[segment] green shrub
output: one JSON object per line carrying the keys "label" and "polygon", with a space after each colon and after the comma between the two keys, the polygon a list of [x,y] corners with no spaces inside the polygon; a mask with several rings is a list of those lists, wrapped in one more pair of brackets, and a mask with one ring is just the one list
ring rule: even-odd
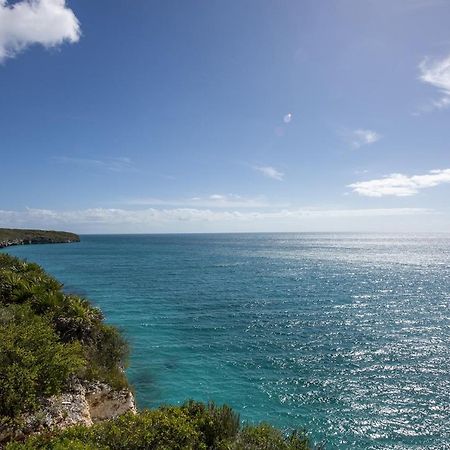
{"label": "green shrub", "polygon": [[79,372],[80,376],[88,379],[106,382],[118,389],[128,386],[123,370],[127,363],[128,357],[128,345],[117,329],[104,323],[101,311],[90,304],[87,300],[74,295],[67,295],[62,290],[62,286],[57,280],[46,274],[41,267],[36,264],[26,262],[5,254],[0,254],[0,306],[15,305],[25,305],[36,315],[47,319],[62,342],[70,346],[77,343],[82,345],[85,370]]}
{"label": "green shrub", "polygon": [[85,299],[72,295],[65,295],[63,300],[55,307],[51,313],[52,319],[56,329],[64,342],[70,342],[74,340],[79,340],[82,344],[91,345],[95,342],[95,333],[103,320],[103,316],[100,310],[94,307]]}
{"label": "green shrub", "polygon": [[0,415],[13,417],[23,411],[33,409],[37,404],[39,398],[53,395],[61,391],[69,376],[81,369],[84,363],[80,343],[62,344],[47,318],[35,316],[28,306],[11,305],[0,309]]}
{"label": "green shrub", "polygon": [[246,426],[242,429],[235,421],[237,415],[228,407],[190,401],[181,407],[165,406],[155,410],[145,410],[136,415],[129,413],[113,420],[97,424],[89,428],[81,426],[75,427],[49,435],[33,436],[23,444],[11,443],[5,450],[27,450],[36,449],[57,450],[65,448],[76,450],[80,448],[102,450],[138,450],[142,449],[167,450],[311,450],[308,439],[302,434],[296,433],[286,436],[270,425]]}
{"label": "green shrub", "polygon": [[28,303],[37,314],[42,314],[53,307],[56,303],[61,302],[63,295],[61,291],[61,284],[47,274],[36,264],[28,263],[4,254],[0,254],[0,302],[4,304],[16,303],[20,304],[24,303]]}
{"label": "green shrub", "polygon": [[263,423],[255,426],[245,426],[234,441],[230,442],[223,448],[229,450],[308,450],[312,448],[308,438],[303,434],[295,432],[287,437],[279,430],[268,424]]}
{"label": "green shrub", "polygon": [[203,442],[201,434],[185,411],[178,407],[144,411],[137,415],[128,413],[116,419],[97,424],[89,428],[85,427],[74,427],[60,433],[51,439],[47,436],[39,436],[30,438],[25,444],[11,444],[7,446],[7,450],[47,449],[55,450],[60,448],[63,443],[71,442],[87,446],[82,448],[121,450],[130,449],[137,450],[141,449],[206,450],[207,448]]}
{"label": "green shrub", "polygon": [[182,407],[196,424],[197,427],[203,435],[203,439],[208,448],[213,448],[217,447],[223,442],[235,437],[239,431],[240,427],[240,421],[239,414],[235,412],[227,405],[217,406],[213,401],[207,404],[191,401],[187,401]]}
{"label": "green shrub", "polygon": [[109,448],[104,446],[100,446],[96,444],[92,444],[86,443],[80,440],[76,439],[60,438],[62,439],[56,439],[50,440],[46,443],[42,442],[38,443],[33,440],[30,440],[25,443],[21,443],[13,442],[5,447],[9,450],[35,450],[39,448],[51,450],[109,450]]}
{"label": "green shrub", "polygon": [[86,371],[83,376],[87,379],[98,380],[106,382],[114,388],[118,389],[128,387],[127,380],[123,370],[127,365],[129,350],[127,342],[116,328],[102,323],[98,326],[93,334],[93,342],[89,345],[84,346],[85,357],[89,363]]}

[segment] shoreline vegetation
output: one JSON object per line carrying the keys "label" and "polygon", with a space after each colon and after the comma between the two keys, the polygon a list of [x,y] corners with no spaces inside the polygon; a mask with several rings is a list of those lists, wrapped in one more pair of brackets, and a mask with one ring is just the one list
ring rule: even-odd
{"label": "shoreline vegetation", "polygon": [[[0,253],[0,447],[9,450],[45,449],[50,450],[166,449],[217,450],[308,450],[314,448],[304,431],[287,434],[269,424],[243,425],[238,414],[226,405],[219,406],[211,402],[206,404],[190,400],[179,406],[162,406],[156,409],[136,410],[133,395],[125,374],[129,351],[127,342],[116,327],[105,324],[101,311],[84,298],[64,292],[62,284],[45,272],[39,265],[16,258],[5,253]],[[72,233],[0,229],[0,242],[15,245],[39,243],[76,242],[80,238]]]}
{"label": "shoreline vegetation", "polygon": [[79,242],[80,238],[77,234],[68,232],[58,231],[35,230],[23,229],[16,229],[0,228],[0,248],[4,248],[17,245],[42,244],[68,243]]}

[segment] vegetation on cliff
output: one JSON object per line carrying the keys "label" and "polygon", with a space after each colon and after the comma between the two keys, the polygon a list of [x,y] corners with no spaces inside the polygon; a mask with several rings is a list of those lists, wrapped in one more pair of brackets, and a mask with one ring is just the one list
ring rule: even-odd
{"label": "vegetation on cliff", "polygon": [[[0,432],[20,427],[21,416],[38,408],[41,399],[64,392],[71,378],[103,381],[118,390],[128,385],[123,371],[128,355],[127,344],[117,329],[104,323],[101,311],[93,306],[85,299],[64,292],[60,283],[46,273],[36,264],[23,261],[5,254],[0,254]],[[55,450],[70,449],[200,449],[234,450],[257,449],[304,450],[311,448],[305,435],[295,433],[288,436],[269,425],[242,426],[238,415],[226,406],[207,405],[190,401],[182,406],[167,406],[152,410],[144,410],[137,414],[128,413],[118,418],[95,424],[91,427],[77,426],[61,430],[53,430],[29,437],[25,442],[9,442],[7,450],[51,449]]]}
{"label": "vegetation on cliff", "polygon": [[212,403],[207,405],[191,401],[179,407],[167,406],[152,410],[145,410],[135,415],[128,413],[116,419],[100,423],[90,427],[73,427],[51,435],[41,435],[30,438],[24,443],[12,443],[7,446],[7,450],[30,450],[35,449],[58,450],[66,449],[73,450],[126,450],[130,449],[199,450],[305,450],[311,449],[308,439],[301,433],[293,433],[287,436],[275,428],[267,424],[252,426],[241,426],[239,416],[227,406],[219,407]]}
{"label": "vegetation on cliff", "polygon": [[36,244],[77,242],[80,240],[79,236],[73,233],[60,231],[29,230],[27,229],[14,229],[0,228],[0,248],[13,245]]}
{"label": "vegetation on cliff", "polygon": [[73,375],[83,379],[103,381],[117,388],[126,386],[127,382],[122,369],[126,363],[128,352],[127,344],[116,328],[104,323],[101,311],[82,298],[64,293],[61,284],[42,270],[37,264],[25,262],[5,254],[0,254],[0,417],[14,417],[23,412],[33,410],[37,405],[39,398],[60,393],[69,377]]}

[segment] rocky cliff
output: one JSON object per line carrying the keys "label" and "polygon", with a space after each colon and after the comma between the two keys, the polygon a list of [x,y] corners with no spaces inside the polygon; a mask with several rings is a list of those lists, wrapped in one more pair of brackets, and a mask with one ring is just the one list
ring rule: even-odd
{"label": "rocky cliff", "polygon": [[29,436],[33,434],[63,429],[75,425],[91,426],[95,423],[111,419],[128,412],[137,413],[134,396],[129,389],[115,390],[106,383],[83,381],[75,378],[71,381],[67,391],[59,395],[48,398],[42,399],[40,407],[32,413],[23,414],[20,419],[20,431],[5,430],[0,433],[0,442]]}

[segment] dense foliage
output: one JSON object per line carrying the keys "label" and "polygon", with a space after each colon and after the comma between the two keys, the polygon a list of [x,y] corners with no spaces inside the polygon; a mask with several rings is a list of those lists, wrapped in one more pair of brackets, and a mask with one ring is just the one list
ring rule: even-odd
{"label": "dense foliage", "polygon": [[126,381],[122,368],[126,362],[128,351],[125,341],[115,328],[105,324],[100,310],[94,307],[86,300],[76,296],[64,294],[60,283],[45,273],[38,265],[22,261],[2,253],[0,259],[0,416],[13,417],[22,412],[32,410],[40,397],[52,395],[61,392],[70,376],[75,375],[85,379],[94,379],[107,382],[115,387],[126,387]]}
{"label": "dense foliage", "polygon": [[65,345],[61,343],[48,320],[32,313],[29,307],[12,305],[5,308],[0,309],[0,414],[13,417],[25,409],[31,409],[36,406],[39,398],[49,396],[59,392],[63,387],[69,375],[83,368],[83,362],[80,344],[76,342]]}
{"label": "dense foliage", "polygon": [[213,404],[206,405],[201,403],[189,402],[180,407],[164,407],[154,410],[146,410],[136,415],[128,413],[114,420],[97,424],[92,427],[74,427],[53,435],[31,437],[26,443],[11,443],[6,450],[22,450],[41,449],[54,450],[67,449],[71,450],[86,449],[90,450],[163,449],[183,450],[181,449],[202,450],[212,449],[221,450],[307,450],[311,448],[308,439],[302,434],[296,433],[286,436],[268,424],[241,427],[239,416],[226,406],[219,407]]}

